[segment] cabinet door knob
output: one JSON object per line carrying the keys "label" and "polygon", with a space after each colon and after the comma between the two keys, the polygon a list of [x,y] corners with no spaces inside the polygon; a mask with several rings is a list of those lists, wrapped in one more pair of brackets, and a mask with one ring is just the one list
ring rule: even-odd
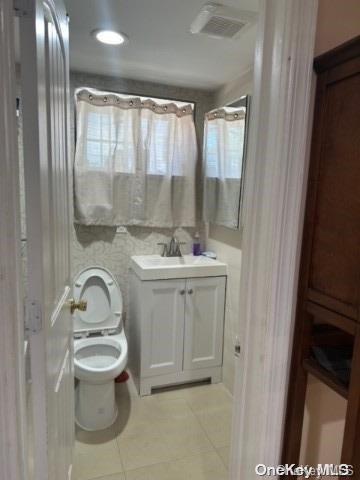
{"label": "cabinet door knob", "polygon": [[183,289],[181,290],[180,291],[180,295],[184,295],[185,294],[185,290]]}
{"label": "cabinet door knob", "polygon": [[188,295],[189,293],[190,295],[193,294],[193,289],[189,289],[188,291]]}

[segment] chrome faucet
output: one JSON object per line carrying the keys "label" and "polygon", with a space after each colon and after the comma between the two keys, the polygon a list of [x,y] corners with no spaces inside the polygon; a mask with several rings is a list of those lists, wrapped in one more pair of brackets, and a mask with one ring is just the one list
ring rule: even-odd
{"label": "chrome faucet", "polygon": [[173,236],[170,241],[169,247],[168,250],[168,256],[173,257],[181,257],[182,255],[180,248],[180,243],[176,237],[174,236]]}
{"label": "chrome faucet", "polygon": [[161,256],[166,257],[182,257],[180,246],[186,244],[186,242],[179,242],[177,238],[174,235],[171,239],[169,244],[168,244],[164,242],[159,242],[158,245],[162,245],[163,246],[163,250]]}
{"label": "chrome faucet", "polygon": [[168,255],[168,247],[167,243],[163,242],[158,242],[157,245],[159,245],[163,246],[163,249],[161,255],[163,257],[167,257]]}

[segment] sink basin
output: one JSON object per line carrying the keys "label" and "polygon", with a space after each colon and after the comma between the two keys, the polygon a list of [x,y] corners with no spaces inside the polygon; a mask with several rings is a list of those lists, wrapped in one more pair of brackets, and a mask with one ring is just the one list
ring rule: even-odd
{"label": "sink basin", "polygon": [[141,280],[156,280],[178,278],[203,277],[220,276],[224,276],[227,272],[225,263],[203,256],[184,255],[181,257],[163,257],[159,255],[141,255],[141,256],[131,256],[131,268]]}

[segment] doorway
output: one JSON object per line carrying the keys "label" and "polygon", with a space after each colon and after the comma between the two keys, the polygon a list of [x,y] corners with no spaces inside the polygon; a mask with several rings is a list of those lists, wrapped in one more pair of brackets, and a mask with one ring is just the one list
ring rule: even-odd
{"label": "doorway", "polygon": [[[233,423],[236,423],[236,415],[235,418],[235,422]],[[256,114],[256,109],[255,111],[255,116]],[[251,152],[251,147],[250,149],[250,154]],[[258,84],[257,89],[259,86]],[[253,173],[254,175],[254,170]],[[193,387],[196,388],[198,387]],[[202,388],[201,386],[200,388]],[[309,46],[309,48],[310,48],[310,47]],[[259,91],[259,90],[258,89],[258,91]],[[254,155],[254,152],[253,153]],[[251,174],[250,173],[250,175],[251,175]],[[232,340],[233,340],[233,339],[232,338]],[[236,446],[236,443],[235,444]]]}

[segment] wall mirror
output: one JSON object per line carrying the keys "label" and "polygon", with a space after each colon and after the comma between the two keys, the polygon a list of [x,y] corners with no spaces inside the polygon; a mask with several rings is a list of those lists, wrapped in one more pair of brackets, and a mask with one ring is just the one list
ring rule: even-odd
{"label": "wall mirror", "polygon": [[203,168],[204,172],[204,190],[203,217],[206,222],[224,226],[233,229],[239,229],[246,157],[246,149],[250,103],[250,96],[247,95],[223,107],[210,111],[205,115],[204,128]]}

